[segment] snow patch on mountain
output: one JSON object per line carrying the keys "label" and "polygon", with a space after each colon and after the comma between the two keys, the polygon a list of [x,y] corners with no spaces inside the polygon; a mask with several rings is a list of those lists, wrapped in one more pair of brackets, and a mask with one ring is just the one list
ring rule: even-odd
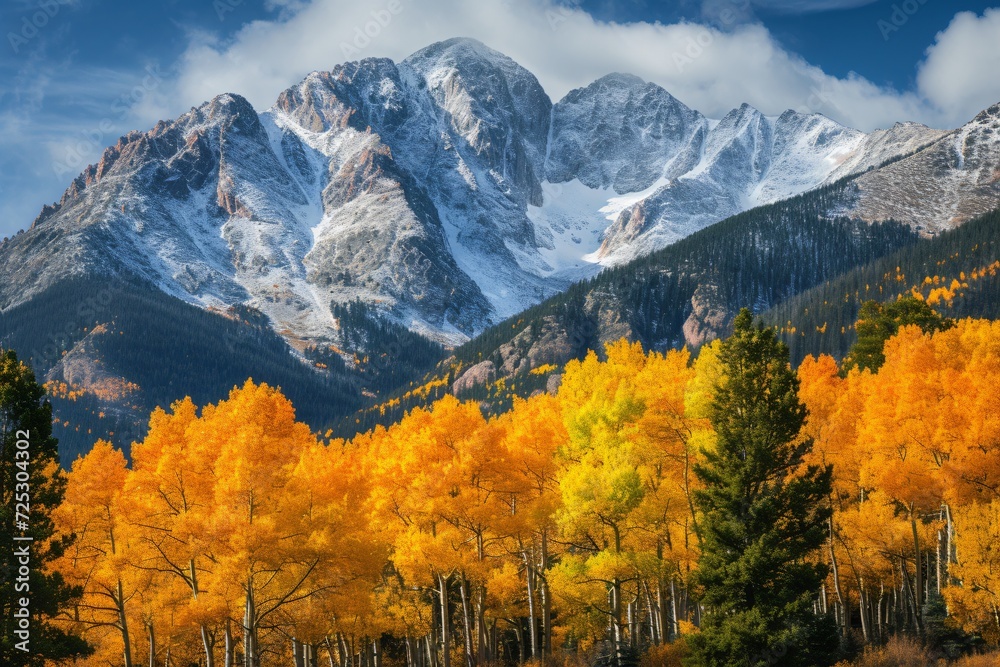
{"label": "snow patch on mountain", "polygon": [[527,215],[534,226],[540,260],[534,268],[540,276],[561,276],[576,280],[595,275],[601,268],[591,256],[600,248],[602,236],[608,225],[622,208],[614,204],[616,196],[611,188],[591,188],[576,179],[563,183],[542,183],[544,199],[541,206],[528,206]]}

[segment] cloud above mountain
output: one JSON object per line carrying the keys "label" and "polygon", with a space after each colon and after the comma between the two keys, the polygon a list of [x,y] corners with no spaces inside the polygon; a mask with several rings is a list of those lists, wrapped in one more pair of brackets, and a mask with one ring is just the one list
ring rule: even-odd
{"label": "cloud above mountain", "polygon": [[928,51],[928,58],[919,70],[918,86],[930,103],[946,118],[960,118],[1000,101],[1000,84],[996,75],[1000,68],[1000,9],[988,9],[982,17],[969,11],[957,14],[947,29],[938,34],[935,44]]}
{"label": "cloud above mountain", "polygon": [[[986,15],[959,14],[928,49],[918,68],[917,89],[901,90],[879,86],[859,75],[831,76],[784,47],[759,23],[734,25],[728,30],[687,22],[677,24],[600,22],[582,9],[541,0],[481,0],[475,4],[456,0],[282,0],[282,19],[249,23],[227,42],[205,33],[192,34],[173,86],[162,89],[162,99],[191,105],[224,91],[242,93],[259,107],[267,107],[279,92],[311,70],[327,69],[340,62],[374,56],[400,59],[431,42],[462,35],[475,38],[508,55],[535,73],[553,100],[612,71],[628,72],[663,86],[682,101],[711,117],[720,117],[743,101],[774,115],[788,108],[823,113],[843,123],[866,131],[902,120],[915,120],[939,127],[955,127],[1000,98],[992,65],[1000,56],[1000,44],[987,36],[997,34],[1000,10],[987,10]],[[806,4],[792,0],[752,0],[757,6],[801,12]],[[864,0],[821,1],[826,9],[862,5]]]}

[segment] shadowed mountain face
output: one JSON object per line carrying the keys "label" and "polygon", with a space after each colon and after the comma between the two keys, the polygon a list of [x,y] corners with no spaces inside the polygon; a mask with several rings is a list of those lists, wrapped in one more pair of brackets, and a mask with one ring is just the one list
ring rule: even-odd
{"label": "shadowed mountain face", "polygon": [[602,269],[648,254],[728,216],[864,171],[851,199],[832,204],[830,212],[872,221],[892,218],[928,232],[949,228],[994,206],[998,195],[998,109],[994,107],[951,134],[908,123],[867,135],[818,116],[789,111],[773,119],[744,104],[719,121],[708,120],[657,86],[628,75],[611,74],[553,104],[532,74],[508,58],[471,39],[434,44],[399,63],[373,58],[314,73],[281,94],[272,109],[259,114],[239,95],[223,95],[149,131],[129,133],[74,180],[59,203],[44,209],[31,228],[0,245],[0,308],[9,309],[70,278],[127,279],[206,309],[249,306],[264,314],[273,329],[294,347],[343,343],[334,308],[360,299],[404,327],[443,342],[458,342]]}

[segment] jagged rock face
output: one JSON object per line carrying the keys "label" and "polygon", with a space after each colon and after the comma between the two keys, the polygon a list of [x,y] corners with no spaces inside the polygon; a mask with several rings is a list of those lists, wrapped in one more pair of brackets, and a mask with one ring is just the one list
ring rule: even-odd
{"label": "jagged rock face", "polygon": [[697,288],[692,298],[692,311],[682,327],[686,344],[695,349],[718,338],[729,324],[733,315],[726,310],[725,300],[720,297],[718,287],[710,283],[704,283]]}
{"label": "jagged rock face", "polygon": [[436,207],[424,183],[417,181],[403,155],[435,153],[435,145],[426,127],[434,121],[431,108],[412,94],[400,69],[389,60],[368,60],[336,68],[333,72],[312,74],[300,85],[281,94],[273,112],[273,121],[282,133],[286,154],[299,172],[312,175],[308,180],[322,185],[312,247],[303,259],[309,284],[326,294],[330,300],[341,303],[359,298],[372,303],[385,303],[404,321],[445,335],[468,334],[490,318],[491,306],[473,280],[457,265]]}
{"label": "jagged rock face", "polygon": [[682,160],[685,169],[662,179],[656,191],[622,211],[608,230],[599,253],[604,263],[614,264],[629,260],[638,248],[649,253],[715,222],[753,207],[793,196],[822,184],[834,168],[864,140],[864,134],[839,125],[824,117],[787,111],[778,118],[767,118],[747,104],[730,113],[708,132],[700,145],[695,145],[687,152],[697,158]]}
{"label": "jagged rock face", "polygon": [[84,170],[53,209],[3,251],[30,257],[34,266],[22,267],[4,261],[4,283],[0,290],[0,302],[5,306],[22,301],[67,276],[86,274],[109,275],[130,274],[153,282],[165,290],[198,298],[207,284],[223,300],[243,300],[249,295],[234,279],[229,251],[219,234],[231,210],[246,213],[238,183],[248,177],[274,184],[272,204],[276,219],[287,205],[295,205],[297,190],[274,161],[256,113],[244,99],[224,95],[170,123],[160,123],[146,134],[131,132],[104,153],[99,163]]}
{"label": "jagged rock face", "polygon": [[496,380],[496,368],[493,362],[487,360],[473,366],[463,373],[460,377],[456,379],[452,386],[452,393],[457,396],[478,386],[484,386]]}
{"label": "jagged rock face", "polygon": [[[386,60],[366,60],[337,67],[331,73],[313,73],[302,84],[282,94],[274,110],[276,122],[329,161],[328,186],[324,192],[324,221],[317,229],[317,249],[307,259],[335,269],[313,272],[340,300],[356,294],[375,302],[388,291],[405,322],[424,330],[460,336],[469,334],[498,317],[505,317],[560,288],[566,281],[545,281],[521,266],[538,249],[526,208],[540,193],[538,174],[544,154],[551,105],[533,76],[500,54],[468,40],[456,40],[427,48],[398,65]],[[400,225],[406,235],[419,225],[425,230],[419,240],[389,253],[385,247],[385,219],[401,218],[420,223]],[[404,289],[385,290],[387,273]],[[391,191],[385,189],[386,179],[399,185]],[[369,188],[381,179],[378,192]],[[428,311],[444,313],[435,318]]]}
{"label": "jagged rock face", "polygon": [[451,129],[467,143],[467,147],[483,162],[498,185],[527,194],[532,204],[541,204],[541,182],[552,104],[536,78],[529,72],[509,58],[492,51],[481,44],[470,40],[454,39],[427,47],[406,59],[403,63],[424,77],[431,94]]}
{"label": "jagged rock face", "polygon": [[[831,214],[852,214],[871,221],[895,219],[922,229],[939,230],[993,209],[998,203],[997,191],[983,178],[983,168],[970,166],[955,156],[949,133],[908,122],[868,135],[839,125],[825,116],[787,111],[777,118],[766,117],[745,104],[711,128],[697,152],[700,158],[685,173],[667,175],[654,186],[655,191],[622,209],[609,225],[597,254],[603,264],[619,264],[673,242],[726,217],[763,204],[778,201],[849,176],[872,170],[860,178],[861,191],[851,202],[841,202],[831,207]],[[979,146],[971,163],[982,165],[996,164],[997,139],[989,136],[971,140]],[[896,195],[899,179],[911,182],[909,199],[899,200]],[[987,128],[974,129],[978,120],[958,132],[977,136]],[[963,164],[964,177],[953,175],[950,165]],[[948,222],[952,207],[959,212]]]}
{"label": "jagged rock face", "polygon": [[568,362],[573,356],[573,345],[564,327],[552,317],[547,317],[543,322],[542,328],[538,336],[533,336],[530,331],[523,332],[499,349],[503,362],[500,369],[504,376],[508,376],[547,364],[560,366]]}
{"label": "jagged rock face", "polygon": [[[472,40],[451,40],[431,46],[402,61],[368,59],[313,73],[281,94],[272,109],[259,114],[238,95],[222,95],[174,120],[123,137],[71,183],[59,203],[45,207],[30,229],[0,244],[0,309],[22,302],[66,277],[84,275],[137,280],[202,307],[253,305],[294,345],[338,341],[331,304],[364,299],[413,329],[447,342],[458,342],[603,268],[639,257],[731,215],[903,157],[893,164],[861,175],[852,201],[831,203],[831,213],[847,213],[872,220],[895,218],[933,233],[997,206],[998,108],[993,107],[960,131],[946,133],[907,123],[866,136],[821,116],[787,112],[773,119],[744,104],[720,121],[708,121],[658,87],[626,75],[609,75],[553,105],[533,75],[512,60]],[[534,356],[560,358],[563,344],[553,331],[552,349]],[[610,315],[601,324],[610,333],[625,335]]]}
{"label": "jagged rock face", "polygon": [[[553,108],[551,151],[546,166],[546,178],[555,184],[577,179],[590,188],[613,188],[615,193],[623,194],[645,190],[659,179],[670,161],[684,163],[683,157],[695,155],[687,148],[707,131],[708,121],[699,113],[688,108],[662,88],[630,75],[614,74],[603,77],[586,88],[572,91]],[[674,168],[683,174],[683,166],[677,163]],[[683,152],[682,160],[674,159]]]}

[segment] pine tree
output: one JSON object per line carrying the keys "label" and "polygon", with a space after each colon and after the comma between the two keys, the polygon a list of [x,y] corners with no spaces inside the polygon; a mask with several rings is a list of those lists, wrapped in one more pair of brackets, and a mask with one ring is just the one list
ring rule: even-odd
{"label": "pine tree", "polygon": [[[90,649],[82,639],[68,634],[51,622],[80,592],[67,585],[58,573],[46,573],[46,564],[59,557],[66,546],[66,540],[55,536],[50,514],[61,502],[65,487],[65,477],[58,465],[57,441],[51,436],[52,417],[50,404],[43,400],[44,390],[36,381],[32,369],[18,360],[13,351],[0,351],[0,523],[0,549],[3,553],[0,572],[0,664],[11,667],[43,665],[46,660],[59,660],[87,654]],[[22,643],[25,639],[20,618],[15,617],[22,607],[19,601],[28,599],[27,645]],[[19,571],[26,560],[29,572],[26,582]],[[31,540],[15,540],[15,537],[31,537]]]}
{"label": "pine tree", "polygon": [[698,576],[706,609],[701,633],[692,637],[692,664],[713,667],[779,665],[819,665],[831,663],[837,647],[836,633],[830,620],[813,614],[813,601],[828,568],[809,559],[826,539],[826,527],[831,512],[826,501],[832,485],[832,467],[801,467],[801,461],[812,445],[799,437],[807,412],[797,397],[798,381],[789,366],[787,347],[777,339],[775,331],[754,325],[751,313],[744,308],[736,319],[734,335],[722,344],[719,355],[724,374],[710,412],[711,421],[718,435],[717,447],[705,453],[705,462],[694,469],[704,487],[695,494],[701,515],[702,547]]}

